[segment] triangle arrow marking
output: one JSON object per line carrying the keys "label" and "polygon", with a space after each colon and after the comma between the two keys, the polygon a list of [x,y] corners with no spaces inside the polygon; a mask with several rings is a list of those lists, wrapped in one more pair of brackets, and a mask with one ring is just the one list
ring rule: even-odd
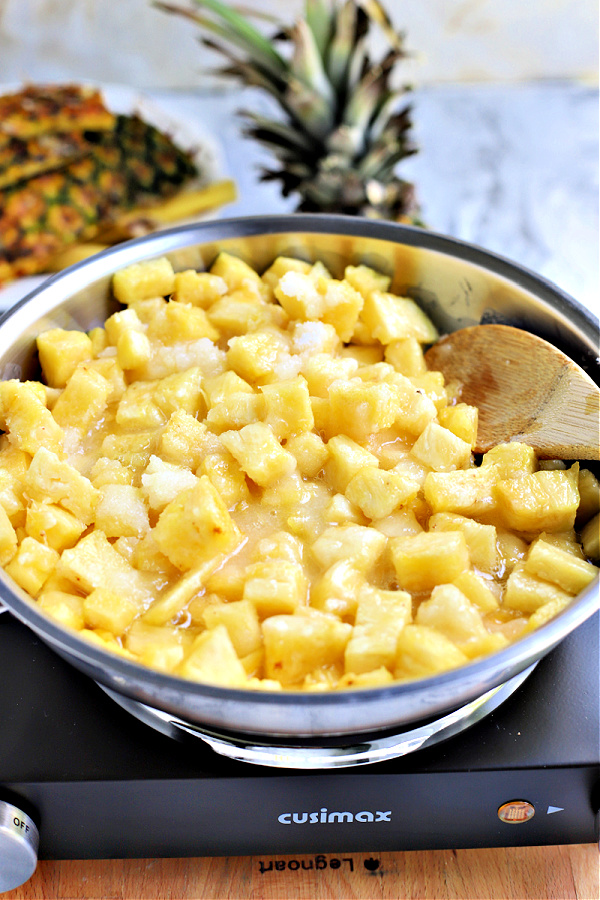
{"label": "triangle arrow marking", "polygon": [[547,814],[552,814],[557,812],[564,811],[564,808],[549,805],[547,810]]}

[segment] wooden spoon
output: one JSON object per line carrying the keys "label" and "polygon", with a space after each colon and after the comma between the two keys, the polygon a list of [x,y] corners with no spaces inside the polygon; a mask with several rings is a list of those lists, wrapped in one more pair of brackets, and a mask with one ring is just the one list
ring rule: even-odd
{"label": "wooden spoon", "polygon": [[426,361],[429,368],[443,372],[447,382],[456,380],[461,386],[460,400],[478,407],[479,413],[476,452],[484,452],[502,442],[519,441],[532,445],[541,458],[599,460],[600,410],[600,389],[584,371],[566,355],[544,340],[526,331],[505,325],[491,324],[461,329],[442,338],[426,352]]}

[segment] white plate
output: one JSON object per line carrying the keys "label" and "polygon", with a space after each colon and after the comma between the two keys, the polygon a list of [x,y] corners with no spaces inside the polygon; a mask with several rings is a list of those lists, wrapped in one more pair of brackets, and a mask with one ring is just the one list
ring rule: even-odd
{"label": "white plate", "polygon": [[[207,133],[200,122],[194,121],[172,112],[164,102],[159,102],[134,89],[123,85],[107,84],[94,86],[100,87],[107,107],[113,112],[119,114],[137,114],[149,124],[168,134],[176,145],[192,155],[200,174],[196,184],[200,186],[224,178],[222,155],[220,148],[214,137]],[[0,313],[28,294],[43,282],[48,276],[44,274],[17,279],[0,288]],[[10,93],[22,90],[23,84],[7,84],[0,87],[0,93]],[[216,214],[210,212],[195,217],[199,220],[212,218]]]}

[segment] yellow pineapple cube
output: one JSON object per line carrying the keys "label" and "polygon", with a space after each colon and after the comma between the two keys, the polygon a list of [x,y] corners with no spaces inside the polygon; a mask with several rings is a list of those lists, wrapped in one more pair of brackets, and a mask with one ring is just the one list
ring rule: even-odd
{"label": "yellow pineapple cube", "polygon": [[455,584],[440,584],[433,588],[430,599],[421,603],[418,608],[415,621],[419,624],[432,628],[443,634],[458,645],[474,637],[480,637],[486,633],[482,618],[481,612]]}
{"label": "yellow pineapple cube", "polygon": [[446,407],[450,399],[453,399],[453,394],[447,390],[444,375],[440,372],[432,371],[428,371],[422,374],[408,377],[412,385],[420,392],[430,399],[434,404],[438,413]]}
{"label": "yellow pineapple cube", "polygon": [[289,271],[282,276],[274,289],[275,296],[291,319],[303,321],[316,320],[333,325],[342,341],[349,341],[352,336],[359,314],[364,302],[362,297],[350,284],[326,277],[316,277],[298,272]]}
{"label": "yellow pineapple cube", "polygon": [[136,369],[147,363],[152,354],[152,349],[150,341],[146,334],[138,330],[130,329],[123,332],[119,337],[116,344],[117,350],[117,360],[120,367],[124,370]]}
{"label": "yellow pineapple cube", "polygon": [[328,527],[311,545],[311,554],[321,567],[328,568],[338,561],[345,559],[352,560],[353,566],[361,571],[365,572],[372,567],[382,554],[387,544],[386,536],[375,530],[365,526],[350,524]]}
{"label": "yellow pineapple cube", "polygon": [[185,642],[182,638],[182,632],[169,625],[155,626],[138,620],[133,622],[126,634],[124,640],[126,650],[146,666],[165,672],[174,673],[183,660],[185,653],[192,641],[186,636]]}
{"label": "yellow pineapple cube", "polygon": [[371,433],[380,431],[391,426],[396,419],[397,411],[394,392],[389,384],[382,382],[378,383],[362,382],[358,377],[347,380],[337,380],[331,383],[329,390],[330,415],[338,433],[343,434],[356,441],[365,440]]}
{"label": "yellow pineapple cube", "polygon": [[561,588],[525,571],[522,567],[516,566],[508,577],[503,602],[503,606],[509,609],[519,610],[524,613],[532,613],[545,604],[555,601],[564,605],[572,600],[572,595]]}
{"label": "yellow pineapple cube", "polygon": [[437,415],[437,409],[433,400],[415,386],[410,379],[398,372],[394,372],[387,381],[393,390],[395,410],[394,424],[404,432],[417,437]]}
{"label": "yellow pineapple cube", "polygon": [[389,277],[363,264],[357,266],[349,265],[345,267],[344,274],[344,279],[365,298],[369,296],[373,291],[384,292],[388,290],[391,280]]}
{"label": "yellow pineapple cube", "polygon": [[159,296],[163,297],[172,293],[175,286],[175,278],[171,262],[165,257],[133,264],[115,273],[113,277],[112,288],[116,299],[125,304],[135,301]]}
{"label": "yellow pineapple cube", "polygon": [[594,474],[589,469],[581,468],[579,472],[578,485],[580,500],[576,518],[576,525],[579,529],[584,525],[594,516],[600,511],[600,483]]}
{"label": "yellow pineapple cube", "polygon": [[167,418],[154,400],[155,382],[140,382],[136,381],[128,386],[119,402],[116,413],[116,423],[123,428],[131,430],[156,428],[166,422]]}
{"label": "yellow pineapple cube", "polygon": [[337,493],[331,499],[325,508],[323,513],[324,519],[327,523],[340,525],[352,523],[361,525],[365,525],[369,524],[367,519],[360,509],[350,502],[345,495]]}
{"label": "yellow pineapple cube", "polygon": [[498,476],[495,467],[491,466],[486,468],[473,468],[448,472],[430,472],[426,477],[424,485],[425,499],[434,513],[441,512],[457,513],[466,516],[479,517],[492,514],[496,508],[494,488]]}
{"label": "yellow pineapple cube", "polygon": [[219,494],[207,476],[202,475],[195,485],[179,494],[162,512],[154,529],[154,536],[160,549],[179,570],[190,570],[202,561],[211,559],[218,554],[231,551],[239,541],[239,532]]}
{"label": "yellow pineapple cube", "polygon": [[262,274],[262,280],[273,290],[283,275],[289,271],[300,272],[304,274],[309,274],[311,270],[311,264],[301,259],[279,256],[273,262]]}
{"label": "yellow pineapple cube", "polygon": [[242,660],[250,654],[262,649],[262,632],[256,608],[252,602],[244,600],[227,603],[217,603],[209,605],[204,611],[203,617],[207,628],[211,630],[222,624],[226,628],[232,644],[238,657]]}
{"label": "yellow pineapple cube", "polygon": [[364,573],[357,568],[353,559],[340,559],[329,567],[323,575],[312,584],[310,595],[311,607],[320,611],[334,615],[345,621],[354,622],[360,592],[365,583]]}
{"label": "yellow pineapple cube", "polygon": [[219,439],[211,434],[204,423],[196,420],[194,416],[183,411],[177,411],[172,414],[158,441],[157,454],[166,462],[184,466],[193,470],[197,469],[206,453],[219,448]]}
{"label": "yellow pineapple cube", "polygon": [[207,309],[228,291],[227,285],[223,279],[217,275],[205,272],[199,272],[189,269],[175,274],[173,296],[176,301],[205,309]]}
{"label": "yellow pineapple cube", "polygon": [[144,473],[141,477],[142,490],[147,499],[150,508],[159,512],[182,492],[194,486],[196,482],[196,475],[190,471],[187,467],[165,462],[158,456],[152,455]]}
{"label": "yellow pineapple cube", "polygon": [[287,439],[296,434],[311,431],[314,425],[314,417],[311,405],[308,386],[305,378],[301,374],[294,379],[275,382],[261,387],[265,407],[264,416],[265,423],[270,426],[279,440]]}
{"label": "yellow pineapple cube", "polygon": [[139,317],[135,309],[131,308],[116,312],[105,321],[105,331],[108,342],[112,346],[117,347],[119,340],[130,332],[138,332],[142,334],[146,333],[146,327]]}
{"label": "yellow pineapple cube", "polygon": [[422,345],[415,337],[411,336],[393,341],[386,346],[384,356],[385,361],[392,365],[396,371],[409,378],[415,376],[424,375],[427,371],[427,367],[423,351]]}
{"label": "yellow pineapple cube", "polygon": [[336,492],[344,493],[352,478],[365,466],[378,466],[379,462],[376,456],[346,435],[341,434],[331,437],[327,444],[329,459],[326,465],[327,479]]}
{"label": "yellow pineapple cube", "polygon": [[69,579],[80,590],[88,594],[97,588],[106,589],[140,603],[148,602],[151,597],[150,581],[145,574],[133,568],[116,550],[103,532],[96,530],[84,536],[74,547],[63,552],[58,567],[58,573]]}
{"label": "yellow pineapple cube", "polygon": [[223,452],[206,454],[198,470],[197,475],[207,475],[229,509],[233,508],[239,503],[249,500],[250,494],[244,473],[235,458],[223,448]]}
{"label": "yellow pineapple cube", "polygon": [[412,598],[407,592],[383,590],[370,585],[363,585],[359,595],[354,628],[345,651],[345,671],[359,674],[372,671],[384,666],[390,669],[394,667],[396,655],[398,637],[402,629],[412,620]]}
{"label": "yellow pineapple cube", "polygon": [[472,564],[483,572],[490,573],[494,572],[498,566],[497,529],[492,525],[482,524],[466,517],[450,513],[436,513],[429,518],[428,531],[435,532],[462,531],[465,536]]}
{"label": "yellow pineapple cube", "polygon": [[478,408],[464,403],[457,403],[456,405],[450,406],[446,406],[438,411],[438,418],[440,425],[448,429],[459,438],[467,442],[472,448],[477,440],[478,418]]}
{"label": "yellow pineapple cube", "polygon": [[212,432],[219,435],[224,432],[241,428],[263,418],[265,409],[265,401],[262,395],[244,391],[238,392],[233,391],[225,395],[211,406],[206,417],[206,423]]}
{"label": "yellow pineapple cube", "polygon": [[174,344],[178,342],[192,341],[206,338],[215,342],[219,336],[219,332],[208,316],[204,309],[172,300],[165,305],[161,316],[153,319],[148,328],[148,338],[153,339],[158,339],[165,344]]}
{"label": "yellow pineapple cube", "polygon": [[301,563],[303,554],[303,546],[300,540],[293,535],[285,531],[276,531],[270,535],[261,539],[256,546],[254,553],[254,558],[258,561],[273,560],[286,560],[292,562]]}
{"label": "yellow pineapple cube", "polygon": [[86,627],[94,629],[99,628],[107,630],[116,636],[120,636],[129,626],[140,611],[138,605],[126,596],[118,594],[103,588],[99,588],[92,591],[83,601],[83,615]]}
{"label": "yellow pineapple cube", "polygon": [[25,527],[27,534],[41,543],[45,544],[60,553],[75,544],[86,527],[74,514],[52,503],[31,500],[27,509]]}
{"label": "yellow pineapple cube", "polygon": [[56,328],[44,332],[37,337],[36,341],[42,373],[45,383],[52,387],[60,388],[64,387],[78,365],[91,359],[94,354],[94,349],[91,338],[83,332]]}
{"label": "yellow pineapple cube", "polygon": [[352,630],[352,626],[341,622],[334,617],[314,610],[312,615],[277,615],[265,620],[262,627],[265,651],[265,677],[277,680],[286,687],[300,686],[304,679],[315,670],[342,664],[344,651]]}
{"label": "yellow pineapple cube", "polygon": [[156,452],[160,439],[160,433],[155,429],[141,431],[136,433],[118,434],[108,434],[102,442],[101,452],[107,459],[119,461],[122,465],[136,472],[146,467],[152,454]]}
{"label": "yellow pineapple cube", "polygon": [[501,527],[497,527],[497,541],[500,569],[509,574],[518,563],[524,560],[528,551],[529,545],[525,540],[516,534]]}
{"label": "yellow pineapple cube", "polygon": [[230,291],[240,288],[253,289],[257,296],[269,299],[269,290],[256,271],[240,258],[223,251],[218,254],[210,269],[210,273],[223,279]]}
{"label": "yellow pineapple cube", "polygon": [[421,308],[411,299],[380,291],[372,291],[365,298],[360,318],[372,336],[385,345],[402,338],[413,337],[421,343],[433,343],[439,336],[435,326]]}
{"label": "yellow pineapple cube", "polygon": [[58,552],[31,537],[27,536],[20,543],[16,553],[5,567],[8,574],[26,591],[35,598],[49,576],[55,569],[60,558]]}
{"label": "yellow pineapple cube", "polygon": [[529,445],[518,442],[512,442],[498,445],[483,455],[481,465],[483,469],[490,466],[495,468],[501,480],[508,479],[534,473],[538,467],[537,454]]}
{"label": "yellow pineapple cube", "polygon": [[309,356],[304,362],[301,371],[306,380],[311,397],[329,398],[329,386],[335,381],[341,379],[349,379],[355,374],[358,367],[356,360],[349,358],[332,357],[329,353],[319,353]]}
{"label": "yellow pineapple cube", "polygon": [[537,532],[541,531],[558,532],[573,528],[579,501],[578,484],[578,473],[575,465],[567,472],[556,470],[539,471],[508,480],[501,480],[494,486],[494,495],[502,519],[509,528],[523,532]]}
{"label": "yellow pineapple cube", "polygon": [[16,553],[18,541],[16,532],[3,506],[0,503],[0,565],[5,566]]}
{"label": "yellow pineapple cube", "polygon": [[380,519],[390,515],[397,508],[405,505],[415,498],[419,490],[419,484],[397,472],[383,470],[369,465],[359,470],[350,481],[345,491],[345,495],[349,501],[357,507],[370,519]]}
{"label": "yellow pineapple cube", "polygon": [[411,455],[423,464],[438,472],[446,472],[468,468],[471,460],[471,445],[437,422],[431,421],[418,438],[412,448]]}
{"label": "yellow pineapple cube", "polygon": [[227,294],[216,301],[207,312],[208,320],[223,338],[227,340],[234,336],[241,335],[254,331],[266,326],[272,321],[279,319],[278,324],[285,324],[286,315],[282,310],[264,302],[256,293],[247,289],[238,289]]}
{"label": "yellow pineapple cube", "polygon": [[499,605],[498,598],[492,590],[488,582],[482,576],[471,570],[460,572],[453,583],[468,599],[475,606],[484,614],[497,609]]}
{"label": "yellow pineapple cube", "polygon": [[209,407],[211,407],[225,400],[232,395],[243,393],[254,394],[254,389],[242,378],[233,371],[227,371],[219,375],[212,377],[204,378],[202,388]]}
{"label": "yellow pineapple cube", "polygon": [[313,432],[306,431],[292,436],[286,441],[286,450],[296,458],[298,472],[303,476],[313,479],[323,467],[329,457],[329,450],[319,435]]}
{"label": "yellow pineapple cube", "polygon": [[600,515],[599,513],[586,523],[581,533],[582,546],[586,556],[590,559],[596,560],[600,559]]}
{"label": "yellow pineapple cube", "polygon": [[426,677],[455,668],[468,662],[468,657],[448,638],[436,630],[427,626],[415,624],[408,624],[400,633],[398,637],[396,660],[393,674],[395,678],[405,680]]}
{"label": "yellow pineapple cube", "polygon": [[85,363],[86,368],[96,372],[107,380],[111,388],[108,398],[109,403],[120,399],[124,393],[127,386],[123,369],[122,368],[115,357],[104,357],[99,359],[95,359]]}
{"label": "yellow pineapple cube", "polygon": [[7,436],[0,437],[0,504],[4,509],[14,528],[24,524],[26,500],[24,496],[24,479],[30,463],[30,455],[11,444]]}
{"label": "yellow pineapple cube", "polygon": [[469,553],[464,534],[460,532],[423,532],[415,535],[407,535],[391,539],[390,546],[392,559],[396,572],[400,588],[410,591],[418,592],[432,590],[436,585],[454,582],[459,574],[469,568]]}
{"label": "yellow pineapple cube", "polygon": [[241,377],[250,383],[258,383],[263,384],[271,380],[273,372],[276,368],[281,354],[286,352],[286,348],[281,338],[273,333],[265,331],[259,331],[252,333],[234,337],[230,339],[227,360],[229,367]]}
{"label": "yellow pineapple cube", "polygon": [[140,538],[150,529],[148,510],[141,489],[125,484],[106,484],[100,490],[100,497],[96,506],[95,521],[96,528],[100,529],[109,537],[131,536]]}
{"label": "yellow pineapple cube", "polygon": [[76,428],[83,432],[87,432],[101,416],[106,409],[109,397],[112,391],[111,385],[103,376],[93,369],[82,364],[74,371],[62,393],[54,405],[52,414],[56,422],[62,427]]}
{"label": "yellow pineapple cube", "polygon": [[39,448],[46,448],[60,454],[64,443],[64,433],[45,404],[45,397],[33,383],[9,380],[0,382],[0,427],[9,434],[14,445],[33,456]]}
{"label": "yellow pineapple cube", "polygon": [[220,437],[223,444],[237,460],[243,470],[256,484],[265,487],[282,477],[291,474],[296,468],[296,459],[282,447],[270,427],[263,422],[256,422],[245,426],[238,431],[226,431]]}
{"label": "yellow pineapple cube", "polygon": [[300,563],[279,559],[274,559],[255,563],[247,567],[242,599],[253,604],[260,618],[293,612],[298,606],[308,604],[308,580]]}
{"label": "yellow pineapple cube", "polygon": [[524,567],[525,572],[557,585],[568,593],[574,595],[585,589],[598,575],[598,567],[561,548],[540,538],[531,545]]}
{"label": "yellow pineapple cube", "polygon": [[93,521],[95,509],[99,494],[88,479],[67,462],[59,459],[54,453],[42,447],[35,454],[25,477],[25,487],[31,499],[41,501],[50,501],[60,505],[71,512],[87,526]]}
{"label": "yellow pineapple cube", "polygon": [[393,676],[389,670],[383,666],[378,669],[359,674],[349,672],[343,675],[337,682],[337,688],[342,690],[346,689],[367,688],[373,688],[385,686],[394,681]]}
{"label": "yellow pineapple cube", "polygon": [[153,402],[168,420],[174,412],[184,412],[201,419],[206,413],[206,404],[203,391],[203,377],[201,367],[193,366],[183,371],[166,376],[155,383],[153,393]]}
{"label": "yellow pineapple cube", "polygon": [[572,598],[567,595],[562,598],[556,598],[545,603],[537,608],[530,616],[528,621],[523,630],[523,635],[533,631],[545,624],[565,609]]}
{"label": "yellow pineapple cube", "polygon": [[78,631],[82,630],[85,626],[83,611],[83,597],[66,591],[44,589],[38,599],[38,605],[45,613],[62,626]]}
{"label": "yellow pineapple cube", "polygon": [[416,534],[422,532],[423,528],[416,517],[413,509],[404,508],[396,511],[383,519],[375,520],[371,523],[372,527],[376,529],[388,537],[396,537],[408,534]]}

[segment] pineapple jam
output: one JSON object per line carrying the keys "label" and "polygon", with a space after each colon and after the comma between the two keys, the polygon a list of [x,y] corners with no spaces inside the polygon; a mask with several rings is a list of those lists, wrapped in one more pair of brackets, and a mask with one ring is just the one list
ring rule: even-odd
{"label": "pineapple jam", "polygon": [[43,382],[3,381],[0,393],[0,563],[48,616],[92,643],[147,666],[191,680],[234,687],[315,691],[374,686],[430,676],[499,650],[560,612],[596,575],[599,485],[591,471],[557,461],[541,462],[530,447],[520,443],[501,444],[476,460],[472,451],[477,429],[477,409],[460,401],[460,389],[426,367],[422,349],[438,337],[432,322],[412,300],[388,293],[389,278],[364,266],[348,266],[339,281],[321,264],[280,257],[261,275],[237,258],[221,252],[208,272],[174,272],[167,258],[130,266],[114,275],[113,292],[124,308],[90,333],[53,329],[37,337]]}

